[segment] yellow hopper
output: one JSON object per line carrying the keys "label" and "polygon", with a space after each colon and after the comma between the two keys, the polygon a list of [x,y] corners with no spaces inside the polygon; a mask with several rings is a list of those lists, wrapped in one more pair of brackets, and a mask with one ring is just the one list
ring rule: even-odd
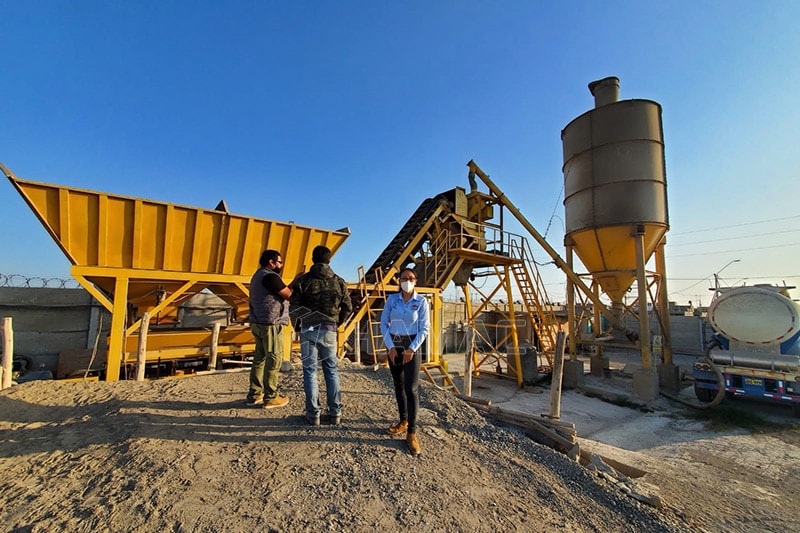
{"label": "yellow hopper", "polygon": [[277,249],[284,258],[284,276],[289,279],[309,265],[313,248],[321,243],[336,253],[349,235],[348,229],[332,231],[294,224],[232,214],[220,209],[206,209],[22,180],[0,164],[3,171],[72,264],[71,275],[112,314],[106,380],[119,379],[120,364],[125,350],[125,338],[139,329],[142,314],[146,311],[152,316],[170,316],[182,301],[203,290],[211,291],[232,306],[234,320],[245,321],[247,316],[250,277],[257,268],[260,254],[264,249]]}

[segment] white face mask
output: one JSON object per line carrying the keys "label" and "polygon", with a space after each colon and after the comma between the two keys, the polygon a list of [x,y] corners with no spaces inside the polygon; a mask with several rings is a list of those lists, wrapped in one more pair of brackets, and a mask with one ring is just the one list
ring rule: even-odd
{"label": "white face mask", "polygon": [[402,290],[407,293],[409,293],[413,292],[415,286],[415,282],[413,281],[402,281],[400,285]]}

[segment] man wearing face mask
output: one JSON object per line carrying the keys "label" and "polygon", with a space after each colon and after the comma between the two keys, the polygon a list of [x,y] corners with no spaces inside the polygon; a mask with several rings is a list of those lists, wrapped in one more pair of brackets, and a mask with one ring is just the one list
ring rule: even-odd
{"label": "man wearing face mask", "polygon": [[283,264],[280,253],[275,250],[266,250],[260,256],[260,267],[253,276],[250,283],[249,314],[250,327],[255,339],[255,351],[251,368],[249,389],[246,402],[247,406],[262,406],[266,408],[282,407],[288,404],[289,399],[278,394],[278,376],[283,357],[284,338],[283,328],[289,324],[289,300],[293,290],[284,283],[279,275]]}
{"label": "man wearing face mask", "polygon": [[429,329],[429,301],[414,290],[417,278],[413,269],[405,268],[399,274],[400,292],[388,295],[381,317],[381,331],[388,353],[389,366],[393,380],[399,415],[399,422],[389,427],[388,434],[395,435],[405,432],[408,447],[411,455],[420,455],[421,449],[416,434],[416,420],[419,407],[419,375],[423,356],[421,352]]}

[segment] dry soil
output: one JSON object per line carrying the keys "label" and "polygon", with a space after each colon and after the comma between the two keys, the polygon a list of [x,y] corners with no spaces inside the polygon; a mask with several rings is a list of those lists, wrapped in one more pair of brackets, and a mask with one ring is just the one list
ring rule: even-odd
{"label": "dry soil", "polygon": [[[388,372],[343,361],[341,367],[344,407],[342,426],[308,427],[303,417],[302,375],[299,367],[281,375],[281,389],[291,400],[287,407],[269,410],[245,407],[246,371],[146,382],[29,382],[0,392],[0,529],[12,531],[232,531],[518,531],[796,531],[800,472],[800,433],[790,426],[757,433],[746,432],[634,452],[593,442],[581,444],[643,468],[648,474],[627,484],[618,477],[579,465],[557,452],[533,442],[517,429],[496,426],[454,395],[424,383],[421,388],[420,457],[409,456],[403,438],[389,436],[385,429],[398,418]],[[650,506],[629,495],[630,487],[661,499],[661,507]]]}

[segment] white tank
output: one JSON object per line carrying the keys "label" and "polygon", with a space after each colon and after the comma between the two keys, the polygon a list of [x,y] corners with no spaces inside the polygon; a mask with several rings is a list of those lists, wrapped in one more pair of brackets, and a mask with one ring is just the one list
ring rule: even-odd
{"label": "white tank", "polygon": [[778,345],[785,346],[800,334],[800,307],[793,301],[779,292],[777,288],[751,287],[735,287],[725,291],[712,302],[707,313],[711,324],[716,331],[730,341],[744,345],[769,347]]}

